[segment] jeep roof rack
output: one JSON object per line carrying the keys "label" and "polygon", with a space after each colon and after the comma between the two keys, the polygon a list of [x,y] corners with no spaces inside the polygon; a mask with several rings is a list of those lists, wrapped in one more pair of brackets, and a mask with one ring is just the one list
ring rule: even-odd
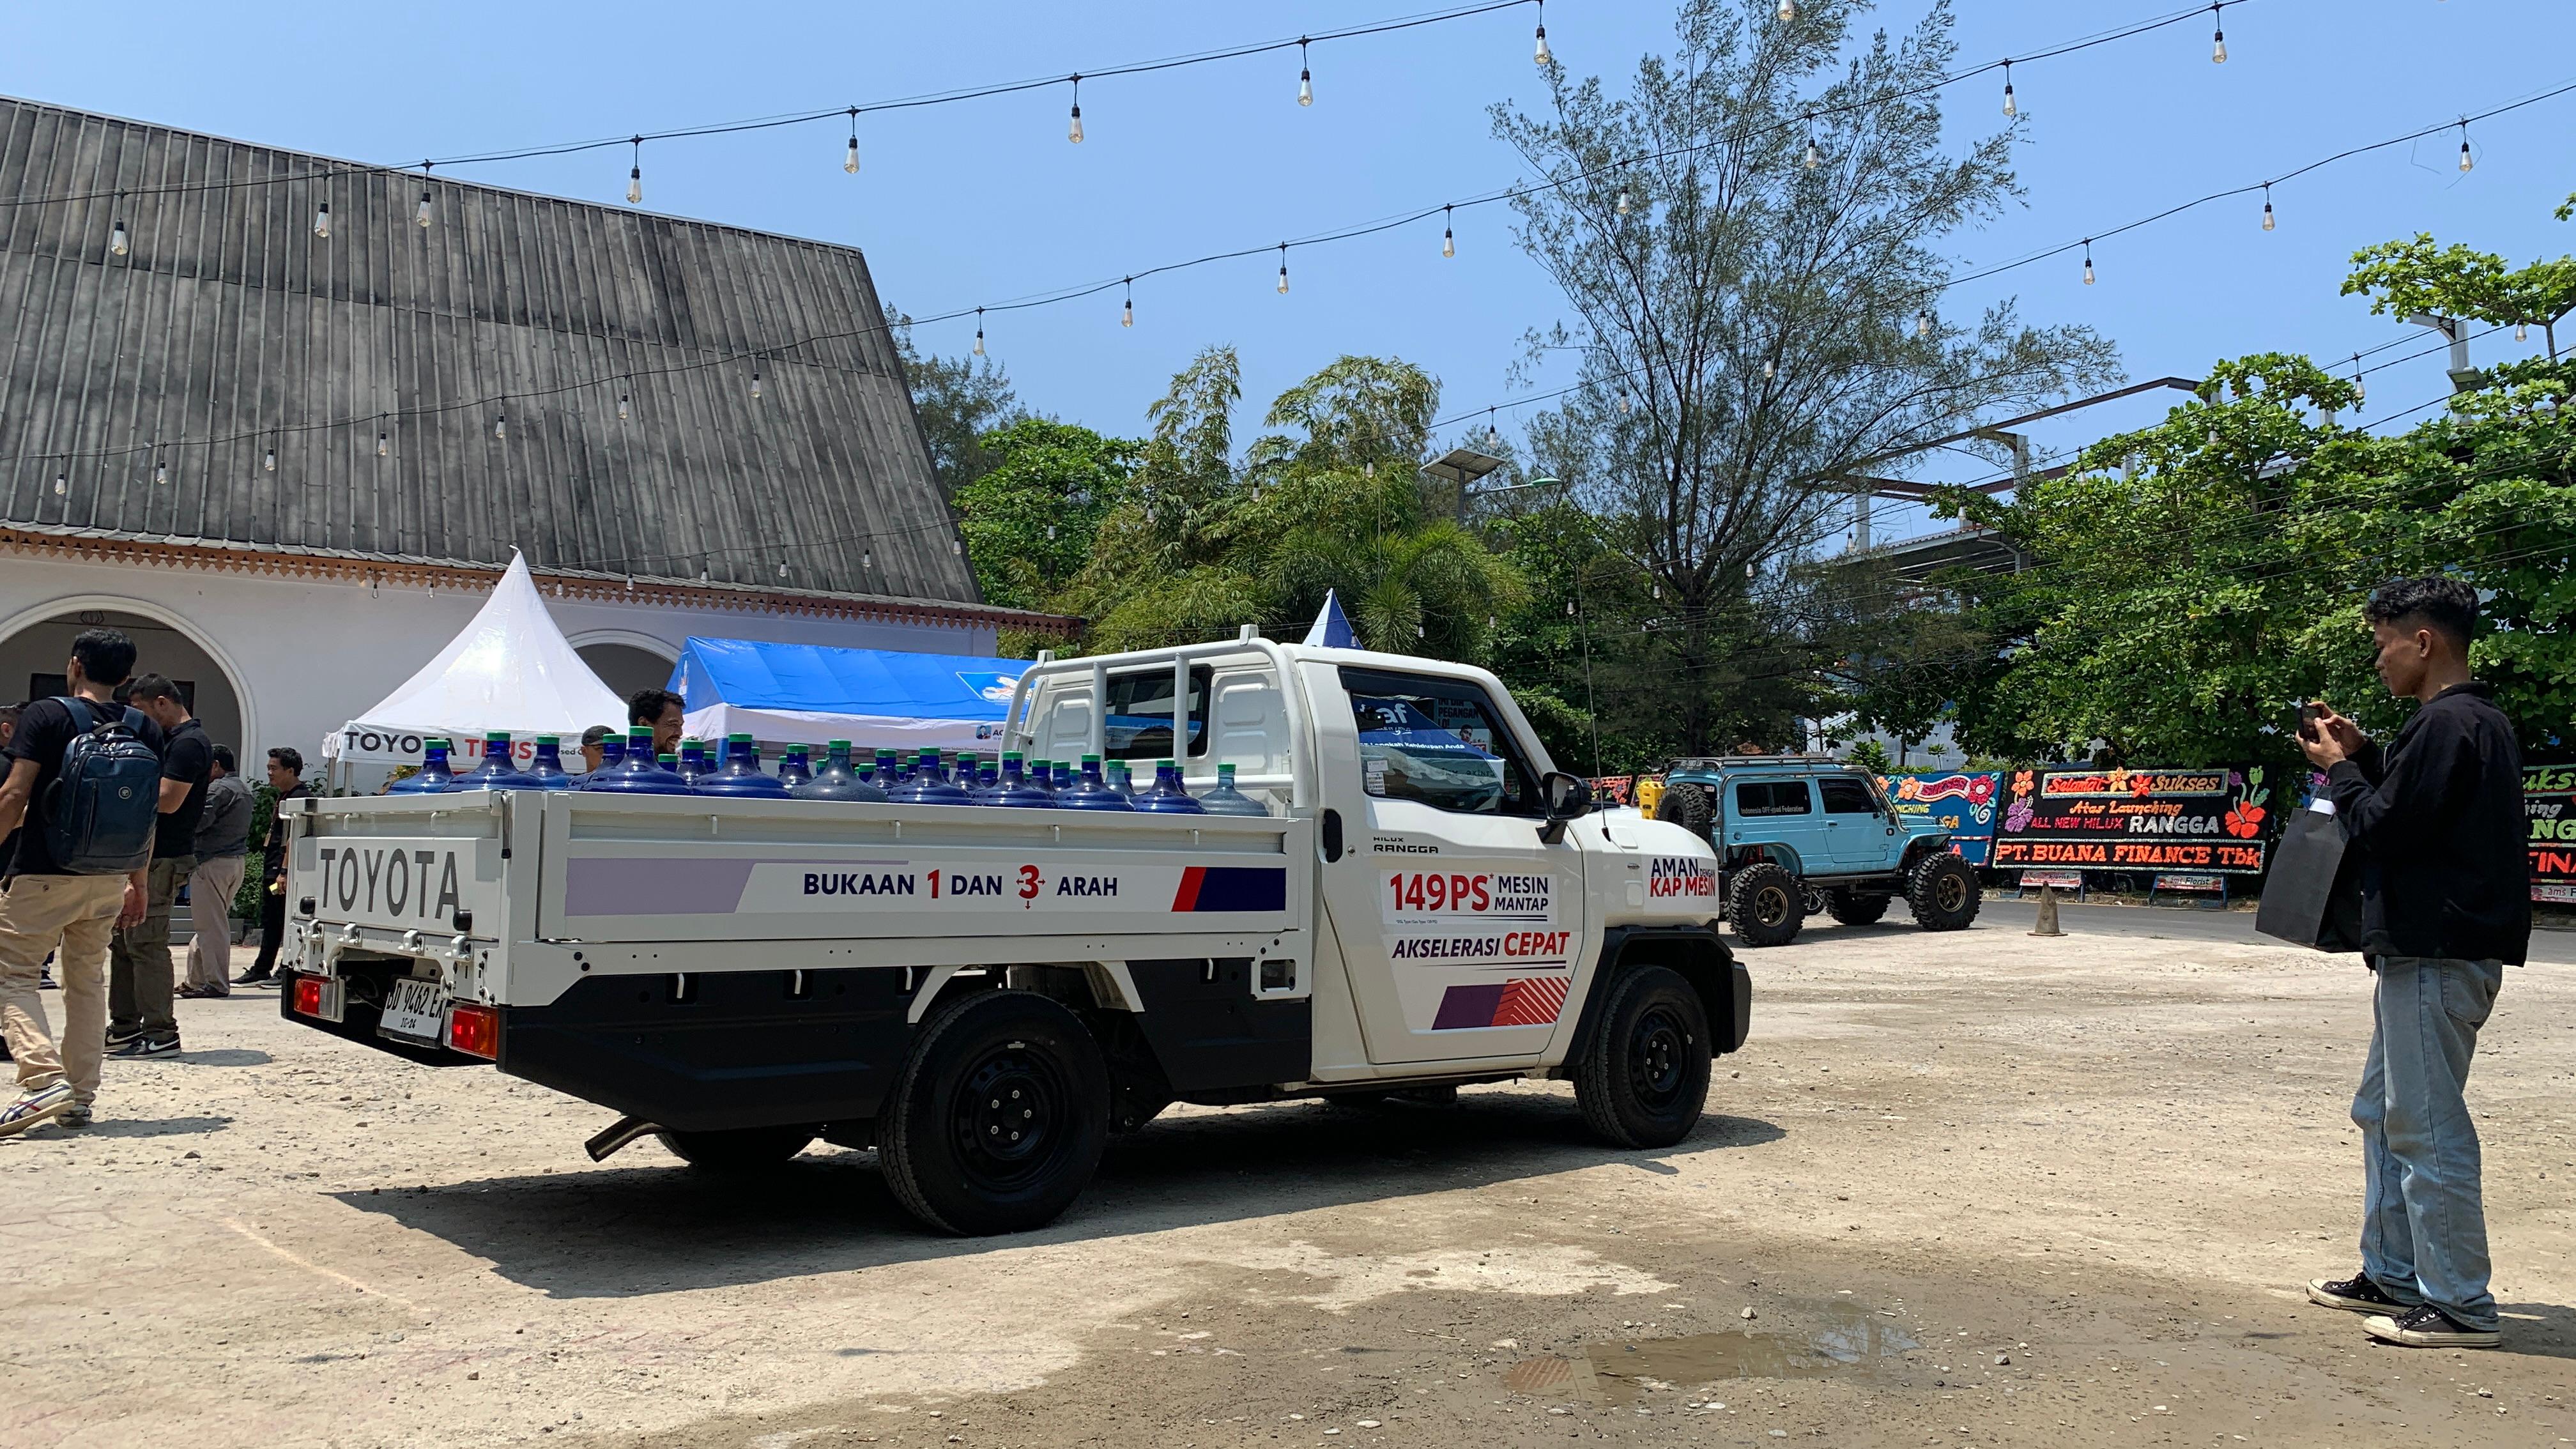
{"label": "jeep roof rack", "polygon": [[1795,766],[1809,768],[1821,766],[1856,769],[1861,768],[1841,758],[1827,754],[1768,754],[1764,755],[1733,755],[1714,757],[1693,757],[1675,760],[1667,768],[1667,772],[1689,768],[1716,770],[1738,770],[1754,768]]}

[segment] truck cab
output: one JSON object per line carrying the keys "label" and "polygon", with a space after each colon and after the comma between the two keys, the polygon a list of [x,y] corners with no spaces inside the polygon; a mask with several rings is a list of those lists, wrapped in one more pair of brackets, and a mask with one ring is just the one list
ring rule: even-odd
{"label": "truck cab", "polygon": [[1982,899],[1974,871],[1951,849],[1947,831],[1897,815],[1874,776],[1828,756],[1763,756],[1688,758],[1671,765],[1656,806],[1659,820],[1681,825],[1719,850],[1726,917],[1737,939],[1754,946],[1786,945],[1800,933],[1810,897],[1842,924],[1865,925],[1881,919],[1895,898],[1905,897],[1919,926],[1933,930],[1963,929],[1973,923]]}
{"label": "truck cab", "polygon": [[931,1227],[1001,1232],[1048,1221],[1080,1192],[1108,1132],[1141,1128],[1166,1105],[1371,1096],[1517,1077],[1570,1078],[1587,1124],[1614,1144],[1666,1146],[1698,1122],[1713,1053],[1735,1050],[1750,1027],[1750,979],[1717,935],[1717,852],[1679,825],[1591,808],[1584,782],[1557,770],[1505,690],[1485,671],[1441,661],[1273,643],[1246,629],[1237,639],[1177,649],[1033,663],[1018,681],[1001,743],[1035,757],[1170,760],[1193,790],[1213,785],[1220,765],[1270,814],[1245,816],[583,793],[495,792],[291,802],[289,1018],[430,1064],[496,1066],[614,1110],[594,1156],[650,1133],[709,1171],[775,1163],[819,1137],[877,1148],[897,1197]]}

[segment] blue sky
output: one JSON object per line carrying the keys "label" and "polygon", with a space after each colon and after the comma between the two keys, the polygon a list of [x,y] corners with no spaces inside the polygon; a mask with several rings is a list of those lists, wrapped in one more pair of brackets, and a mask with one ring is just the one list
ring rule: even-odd
{"label": "blue sky", "polygon": [[[862,173],[844,175],[839,123],[648,146],[643,165],[650,209],[861,245],[885,297],[916,316],[995,302],[1203,253],[1268,243],[1489,190],[1524,173],[1490,133],[1489,104],[1540,100],[1527,8],[1313,49],[1316,105],[1298,107],[1294,52],[1084,85],[1085,144],[1067,144],[1065,88],[864,118]],[[0,91],[354,159],[397,161],[850,104],[1154,58],[1412,14],[1399,0],[1279,4],[677,5],[204,6],[125,0],[106,6],[11,7],[0,19]],[[2213,66],[2205,22],[2015,69],[2027,204],[1954,244],[1964,271],[2098,233],[2181,201],[2576,80],[2576,7],[2563,0],[2245,0],[2225,12],[2230,62]],[[2548,214],[2576,185],[2576,94],[2475,126],[2476,171],[2456,171],[2457,132],[2343,162],[2277,189],[2278,230],[2258,230],[2259,198],[2221,203],[2096,246],[2097,286],[2067,257],[1961,289],[1952,310],[2013,294],[2033,321],[2087,321],[2117,340],[2132,378],[2198,374],[2212,358],[2274,347],[2340,359],[2406,331],[2336,292],[2352,249],[2422,229],[2524,259],[2576,250],[2576,228]],[[1246,362],[1245,438],[1271,394],[1343,352],[1393,353],[1433,369],[1453,415],[1495,404],[1509,433],[1520,335],[1561,315],[1552,284],[1511,245],[1502,207],[1460,217],[1458,257],[1441,259],[1438,222],[1292,254],[1292,294],[1275,294],[1275,254],[1153,280],[1136,290],[1137,326],[1118,327],[1118,295],[991,319],[987,342],[1032,407],[1108,431],[1140,431],[1144,407],[1201,346],[1235,343]],[[2023,0],[1960,0],[1962,60],[2022,55],[2174,9],[2154,0],[2079,6]],[[1643,53],[1670,45],[1671,8],[1644,0],[1558,0],[1546,10],[1551,45],[1568,68],[1619,84]],[[622,203],[628,158],[622,149],[461,171],[500,184]],[[2439,398],[2445,388],[2439,355],[2370,374],[2373,416]],[[1949,93],[1948,124],[1961,137],[2000,123],[1998,83],[1987,75]],[[2157,415],[2142,401],[2036,430],[2053,447]],[[963,352],[969,321],[923,330],[923,346]],[[2537,335],[2479,343],[2481,360],[2538,348]],[[1921,0],[1887,0],[1881,20],[1902,29],[1922,13]],[[1572,380],[1563,363],[1532,390]]]}

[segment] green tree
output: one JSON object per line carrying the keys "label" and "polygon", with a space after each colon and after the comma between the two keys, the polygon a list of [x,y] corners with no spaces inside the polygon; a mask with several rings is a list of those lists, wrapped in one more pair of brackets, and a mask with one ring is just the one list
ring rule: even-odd
{"label": "green tree", "polygon": [[919,351],[913,340],[911,319],[889,305],[883,308],[931,459],[934,479],[949,498],[999,461],[981,444],[984,435],[1026,417],[1004,370],[987,356],[949,358]]}
{"label": "green tree", "polygon": [[1939,316],[1953,234],[1998,216],[2018,194],[2008,158],[2016,127],[1945,150],[1936,81],[1954,57],[1949,9],[1940,3],[1907,35],[1854,38],[1863,0],[1810,0],[1784,20],[1767,0],[1687,0],[1672,55],[1646,57],[1623,98],[1549,66],[1547,108],[1535,114],[1496,108],[1495,128],[1539,173],[1516,193],[1520,242],[1563,290],[1574,322],[1533,342],[1579,352],[1584,386],[1532,429],[1534,457],[1598,518],[1602,540],[1652,605],[1621,649],[1641,707],[1665,718],[1680,750],[1703,753],[1742,731],[1785,730],[1817,662],[1776,568],[1838,529],[1850,484],[1913,444],[1958,431],[1994,407],[2017,408],[2110,380],[2117,370],[2112,347],[2087,329],[2025,327],[2007,301],[1969,319]]}
{"label": "green tree", "polygon": [[1090,560],[1101,518],[1127,493],[1141,448],[1135,441],[1107,438],[1081,426],[1024,417],[983,436],[978,445],[994,466],[958,490],[953,502],[960,516],[960,532],[987,603],[1042,611]]}

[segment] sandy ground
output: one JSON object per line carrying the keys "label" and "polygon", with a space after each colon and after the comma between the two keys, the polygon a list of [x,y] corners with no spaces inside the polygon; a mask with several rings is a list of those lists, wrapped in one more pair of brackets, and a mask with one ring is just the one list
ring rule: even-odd
{"label": "sandy ground", "polygon": [[2576,968],[2545,964],[2510,973],[2475,1077],[2506,1348],[2462,1355],[2371,1346],[2350,1317],[2303,1305],[2291,1285],[2352,1268],[2360,1170],[2345,1110],[2367,1037],[2366,978],[2356,961],[2233,941],[2079,933],[2042,941],[2004,909],[1961,935],[1824,924],[1794,947],[1757,953],[1754,1042],[1721,1065],[1706,1122],[1674,1151],[1624,1154],[1588,1142],[1562,1084],[1471,1089],[1456,1107],[1181,1109],[1114,1148],[1099,1185],[1050,1231],[985,1242],[925,1238],[894,1207],[868,1155],[817,1146],[777,1179],[745,1188],[699,1178],[648,1142],[596,1167],[579,1150],[606,1113],[484,1069],[428,1070],[279,1021],[272,992],[183,1005],[185,1056],[111,1065],[98,1126],[0,1142],[0,1445],[421,1445],[936,1446],[1644,1443],[1902,1445],[2558,1444],[2576,1435],[2576,1277],[2567,1188],[2576,1184]]}

